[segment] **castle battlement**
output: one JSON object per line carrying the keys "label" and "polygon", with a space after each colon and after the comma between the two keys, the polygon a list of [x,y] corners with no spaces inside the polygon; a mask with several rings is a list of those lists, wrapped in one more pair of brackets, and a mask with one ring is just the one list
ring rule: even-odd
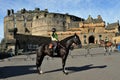
{"label": "castle battlement", "polygon": [[[49,12],[48,9],[42,10],[40,8],[36,8],[33,10],[27,10],[24,8],[16,12],[12,9],[7,10],[7,14],[4,19],[4,34],[6,41],[8,41],[15,38],[12,29],[13,31],[16,27],[17,31],[16,34],[21,34],[25,36],[29,36],[29,38],[33,36],[44,36],[49,37],[51,34],[51,30],[52,28],[56,28],[57,32],[59,36],[60,40],[75,33],[77,33],[79,36],[81,40],[83,45],[89,43],[99,43],[97,42],[101,39],[104,39],[106,36],[110,38],[108,39],[112,39],[112,37],[114,37],[116,33],[120,32],[120,27],[118,23],[110,24],[109,24],[106,29],[106,25],[105,22],[99,14],[97,17],[98,18],[93,18],[89,15],[87,19],[86,20],[80,17],[75,16],[67,13],[64,14],[60,13]],[[24,42],[27,41],[29,42],[27,43],[32,43],[27,40],[20,41],[21,43],[22,44],[26,43],[28,42]],[[28,45],[30,44],[26,44],[26,46]]]}

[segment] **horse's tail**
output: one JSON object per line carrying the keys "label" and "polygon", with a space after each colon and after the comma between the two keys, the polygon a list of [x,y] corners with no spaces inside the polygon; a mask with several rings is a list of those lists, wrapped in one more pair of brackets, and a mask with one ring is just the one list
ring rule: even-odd
{"label": "horse's tail", "polygon": [[40,47],[36,48],[36,54],[38,55],[42,49],[42,46],[38,46]]}
{"label": "horse's tail", "polygon": [[36,50],[36,66],[38,66],[39,62],[39,60],[41,53],[42,46],[39,46]]}

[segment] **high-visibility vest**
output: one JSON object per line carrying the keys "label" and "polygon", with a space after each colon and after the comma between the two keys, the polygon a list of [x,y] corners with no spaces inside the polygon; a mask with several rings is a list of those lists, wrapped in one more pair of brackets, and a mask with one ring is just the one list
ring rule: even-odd
{"label": "high-visibility vest", "polygon": [[106,37],[105,41],[109,41]]}
{"label": "high-visibility vest", "polygon": [[58,37],[57,33],[53,33],[51,36],[51,40],[54,41],[58,41]]}

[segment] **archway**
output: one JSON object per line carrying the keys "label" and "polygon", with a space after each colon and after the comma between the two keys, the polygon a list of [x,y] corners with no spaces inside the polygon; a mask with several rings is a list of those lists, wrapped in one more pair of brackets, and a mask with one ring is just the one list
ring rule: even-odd
{"label": "archway", "polygon": [[94,37],[92,34],[89,38],[89,43],[94,43],[95,38]]}

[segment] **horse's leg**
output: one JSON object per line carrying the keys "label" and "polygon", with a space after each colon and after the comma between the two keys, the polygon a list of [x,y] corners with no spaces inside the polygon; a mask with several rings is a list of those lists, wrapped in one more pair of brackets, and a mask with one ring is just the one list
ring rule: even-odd
{"label": "horse's leg", "polygon": [[44,58],[44,55],[40,55],[42,56],[37,56],[36,64],[37,68],[39,74],[42,74],[43,73],[41,69],[41,65]]}
{"label": "horse's leg", "polygon": [[105,50],[106,54],[108,52],[108,48],[106,46],[105,48],[106,52]]}
{"label": "horse's leg", "polygon": [[68,55],[66,55],[66,56],[62,58],[62,62],[63,72],[64,74],[68,74],[68,73],[65,69],[66,60]]}
{"label": "horse's leg", "polygon": [[110,46],[109,49],[109,55],[111,55],[112,50],[112,46]]}
{"label": "horse's leg", "polygon": [[105,54],[103,55],[106,55],[108,51],[106,46],[104,47],[105,51]]}

